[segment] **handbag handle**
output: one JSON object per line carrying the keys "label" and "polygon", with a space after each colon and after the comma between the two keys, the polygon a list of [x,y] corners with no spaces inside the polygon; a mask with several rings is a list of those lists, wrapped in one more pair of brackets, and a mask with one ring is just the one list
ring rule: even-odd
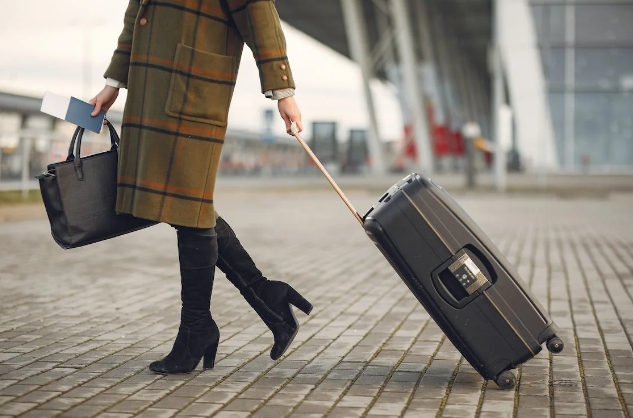
{"label": "handbag handle", "polygon": [[[75,157],[74,153],[76,140],[79,138],[79,142],[78,147],[80,151],[81,145],[81,139],[85,128],[78,126],[74,133],[70,144],[66,161],[74,161]],[[115,129],[112,125],[109,120],[105,119],[107,125],[109,130],[111,142],[111,150],[114,150],[118,147],[120,139]],[[79,151],[76,152],[77,156],[80,158]]]}
{"label": "handbag handle", "polygon": [[[68,155],[66,161],[73,161],[78,180],[83,180],[83,169],[80,155],[82,139],[85,128],[78,126],[73,135],[69,148]],[[107,125],[109,130],[111,143],[111,151],[117,150],[119,145],[120,139],[114,127],[109,120],[105,119]]]}

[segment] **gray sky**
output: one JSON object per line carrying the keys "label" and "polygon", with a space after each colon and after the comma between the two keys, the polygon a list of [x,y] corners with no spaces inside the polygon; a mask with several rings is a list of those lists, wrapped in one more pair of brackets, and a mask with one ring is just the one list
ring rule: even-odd
{"label": "gray sky", "polygon": [[[90,0],[39,0],[15,1],[0,0],[0,90],[39,97],[47,90],[60,94],[88,100],[103,87],[102,75],[107,66],[122,26],[123,16],[128,0],[109,0],[105,2]],[[297,86],[297,101],[302,112],[307,137],[310,133],[309,123],[314,120],[332,120],[339,122],[339,139],[346,138],[349,128],[365,128],[367,123],[361,87],[360,72],[353,63],[291,27],[284,24],[289,56]],[[263,126],[263,109],[274,108],[275,104],[261,96],[257,70],[249,48],[245,48],[229,118],[229,127],[258,131]],[[398,105],[392,90],[377,82],[372,85],[374,93],[382,136],[386,139],[398,139],[403,129]],[[113,108],[122,110],[125,97],[122,93]],[[282,121],[279,117],[275,124],[275,132],[284,133]]]}

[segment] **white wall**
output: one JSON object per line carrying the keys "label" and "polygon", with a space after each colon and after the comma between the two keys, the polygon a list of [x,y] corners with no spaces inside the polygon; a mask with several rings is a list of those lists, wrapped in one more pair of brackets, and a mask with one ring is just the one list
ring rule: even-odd
{"label": "white wall", "polygon": [[528,169],[558,169],[558,162],[549,107],[546,94],[546,87],[533,18],[527,0],[497,0],[500,20],[499,29],[499,39],[505,76],[509,87],[510,103],[515,117],[517,141],[523,162]]}

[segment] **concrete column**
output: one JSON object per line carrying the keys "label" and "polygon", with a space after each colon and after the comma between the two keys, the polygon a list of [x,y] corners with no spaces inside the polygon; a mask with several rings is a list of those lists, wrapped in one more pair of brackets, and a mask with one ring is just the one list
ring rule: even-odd
{"label": "concrete column", "polygon": [[471,62],[467,59],[463,59],[464,65],[464,69],[468,91],[471,102],[473,109],[473,117],[483,131],[483,111],[481,97],[481,93],[478,88],[478,79],[477,75],[473,69]]}
{"label": "concrete column", "polygon": [[427,0],[417,0],[413,1],[416,20],[418,24],[418,29],[425,61],[434,62],[436,61],[432,35],[429,16],[429,9],[427,6]]}
{"label": "concrete column", "polygon": [[33,140],[31,132],[28,132],[27,136],[20,138],[21,166],[21,185],[22,199],[25,200],[28,198],[29,188],[30,190],[29,184],[31,179],[30,174],[30,157]]}
{"label": "concrete column", "polygon": [[575,88],[575,4],[568,1],[565,7],[565,22],[566,26],[565,41],[565,86],[564,139],[564,156],[565,168],[570,171],[575,168],[575,163],[574,159],[575,155]]}
{"label": "concrete column", "polygon": [[463,105],[465,121],[464,123],[475,120],[475,110],[472,99],[469,84],[467,73],[467,69],[465,67],[467,64],[464,59],[458,46],[455,41],[449,42],[454,64],[456,80],[459,90],[460,99]]}
{"label": "concrete column", "polygon": [[490,93],[483,87],[484,81],[484,77],[481,72],[477,71],[475,73],[475,87],[477,94],[477,104],[480,111],[480,123],[482,131],[482,136],[489,140],[491,139],[491,134],[489,114],[490,105],[487,102],[487,97]]}
{"label": "concrete column", "polygon": [[[461,132],[464,125],[468,120],[468,107],[465,95],[462,92],[462,85],[460,73],[461,65],[453,48],[452,34],[450,28],[445,24],[444,13],[437,2],[432,2],[427,5],[432,11],[432,22],[436,43],[436,50],[442,70],[444,94],[446,98],[446,109],[450,119],[450,127],[452,132]],[[456,156],[452,162],[452,169],[455,173],[460,172],[465,168],[465,156]]]}
{"label": "concrete column", "polygon": [[369,120],[368,139],[368,143],[372,164],[371,169],[373,174],[380,175],[386,173],[386,168],[383,155],[375,109],[370,85],[370,81],[373,76],[373,72],[371,66],[365,22],[361,4],[359,0],[341,0],[348,41],[352,58],[360,67],[363,80],[362,83]]}
{"label": "concrete column", "polygon": [[412,112],[413,118],[413,127],[418,155],[418,162],[422,171],[427,175],[431,175],[433,170],[433,152],[430,139],[428,122],[425,109],[423,104],[422,91],[420,87],[418,72],[418,61],[416,55],[413,39],[411,25],[409,20],[410,16],[406,0],[391,0],[391,9],[394,20],[394,24],[396,33],[396,42],[403,68],[404,84],[408,94],[408,102]]}
{"label": "concrete column", "polygon": [[[438,55],[436,51],[434,35],[432,29],[430,14],[430,7],[428,7],[428,0],[416,0],[412,3],[414,4],[415,15],[418,26],[419,36],[422,47],[423,55],[423,60],[426,65],[430,66],[432,73],[432,77],[436,84],[441,84],[438,68]],[[434,104],[436,108],[441,109],[442,113],[446,114],[445,98],[442,89],[439,85],[431,86],[436,93],[433,98],[436,102]]]}
{"label": "concrete column", "polygon": [[487,126],[487,138],[492,139],[493,132],[491,116],[490,109],[491,111],[491,96],[490,91],[487,87],[485,81],[485,77],[483,74],[479,79],[479,89],[482,93],[482,108],[484,111],[484,116]]}
{"label": "concrete column", "polygon": [[461,126],[465,117],[464,109],[462,103],[456,98],[456,86],[457,80],[450,52],[446,38],[447,32],[444,26],[443,17],[437,8],[437,5],[430,4],[429,6],[434,6],[434,11],[433,28],[435,35],[435,39],[437,42],[437,57],[438,55],[442,75],[444,94],[446,101],[446,106],[447,114],[450,115],[450,125],[453,130],[461,130]]}
{"label": "concrete column", "polygon": [[[547,170],[557,169],[558,165],[557,151],[554,140],[551,114],[549,106],[547,86],[543,71],[542,60],[529,0],[503,0],[496,3],[496,9],[499,14],[497,21],[499,31],[498,42],[501,52],[505,78],[515,122],[517,143],[527,170],[538,170],[543,173]],[[567,139],[573,141],[573,135]]]}
{"label": "concrete column", "polygon": [[506,181],[505,152],[502,146],[501,133],[501,108],[505,102],[504,97],[504,82],[500,51],[499,46],[499,23],[500,15],[498,12],[498,3],[503,0],[493,0],[492,30],[492,47],[490,53],[490,64],[492,76],[492,89],[491,94],[492,100],[491,111],[492,127],[495,157],[494,158],[494,183],[497,191],[502,192],[506,190]]}
{"label": "concrete column", "polygon": [[476,151],[474,141],[477,138],[481,136],[481,131],[479,125],[475,122],[469,122],[464,125],[462,130],[465,146],[466,168],[465,166],[466,178],[466,187],[472,190],[475,186],[475,172],[476,174],[475,161]]}
{"label": "concrete column", "polygon": [[[396,88],[398,93],[397,96],[397,100],[399,104],[404,124],[408,123],[407,107],[402,92],[402,79],[394,51],[395,48],[393,36],[390,36],[390,47],[384,50],[384,56],[383,67],[387,80],[390,81]],[[382,34],[392,30],[391,29],[389,17],[386,13],[383,13],[383,9],[374,4],[376,17],[376,24],[378,29]]]}

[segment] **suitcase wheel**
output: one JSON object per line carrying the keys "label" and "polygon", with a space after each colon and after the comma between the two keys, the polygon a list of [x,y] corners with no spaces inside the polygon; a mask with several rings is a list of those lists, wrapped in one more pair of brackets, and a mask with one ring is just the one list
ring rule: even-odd
{"label": "suitcase wheel", "polygon": [[513,389],[516,384],[516,378],[514,374],[507,370],[498,375],[495,381],[496,383],[501,389],[506,390]]}
{"label": "suitcase wheel", "polygon": [[547,341],[547,349],[552,353],[559,353],[563,350],[564,346],[564,345],[563,341],[559,338],[560,337],[554,336]]}

